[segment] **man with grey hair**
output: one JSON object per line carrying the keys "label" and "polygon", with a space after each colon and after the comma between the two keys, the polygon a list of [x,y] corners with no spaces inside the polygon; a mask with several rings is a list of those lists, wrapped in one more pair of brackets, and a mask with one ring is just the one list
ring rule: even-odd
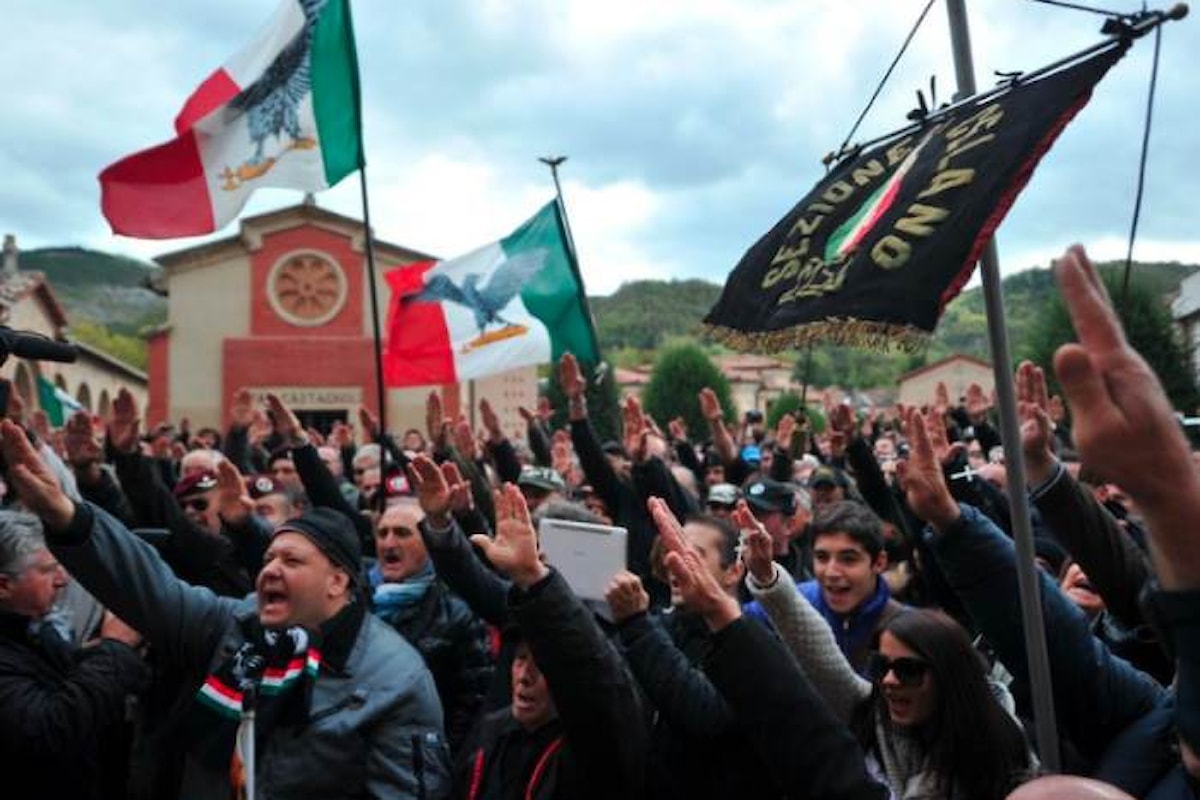
{"label": "man with grey hair", "polygon": [[75,646],[47,620],[59,590],[67,585],[68,577],[46,546],[40,521],[29,514],[0,510],[0,769],[7,775],[36,775],[40,795],[51,797],[99,798],[103,795],[104,773],[99,744],[107,732],[123,720],[126,696],[139,692],[149,683],[150,672],[137,651],[142,637],[110,613],[104,615],[97,640],[82,649]]}

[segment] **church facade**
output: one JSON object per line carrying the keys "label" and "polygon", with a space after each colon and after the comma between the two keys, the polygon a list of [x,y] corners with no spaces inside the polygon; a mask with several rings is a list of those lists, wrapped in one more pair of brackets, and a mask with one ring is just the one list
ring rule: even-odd
{"label": "church facade", "polygon": [[[270,392],[278,394],[309,425],[324,430],[337,419],[357,423],[357,408],[362,405],[378,415],[365,234],[361,221],[305,203],[241,220],[238,235],[156,257],[164,269],[163,286],[169,298],[167,323],[149,335],[150,423],[187,417],[193,426],[226,426],[232,395],[244,386],[257,396]],[[424,403],[430,389],[442,391],[448,413],[477,419],[476,402],[486,396],[498,410],[503,427],[511,436],[523,428],[517,407],[536,405],[537,369],[530,367],[463,384],[386,390],[387,428],[397,433],[411,427],[424,431]],[[380,324],[384,337],[390,297],[385,272],[434,257],[376,239],[375,248]]]}

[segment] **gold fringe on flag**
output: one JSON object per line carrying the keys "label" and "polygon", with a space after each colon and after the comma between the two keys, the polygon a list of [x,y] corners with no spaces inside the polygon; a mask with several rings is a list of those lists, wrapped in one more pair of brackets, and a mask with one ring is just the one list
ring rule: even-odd
{"label": "gold fringe on flag", "polygon": [[920,353],[929,343],[933,334],[913,326],[849,318],[830,318],[791,327],[777,331],[743,331],[719,325],[705,324],[701,326],[702,333],[709,338],[740,352],[773,353],[788,349],[818,345],[847,346],[884,352],[895,349],[908,353]]}

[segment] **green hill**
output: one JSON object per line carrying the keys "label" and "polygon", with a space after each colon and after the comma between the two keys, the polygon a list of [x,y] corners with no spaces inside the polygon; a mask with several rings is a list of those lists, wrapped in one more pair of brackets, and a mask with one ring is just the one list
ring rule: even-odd
{"label": "green hill", "polygon": [[41,271],[45,274],[73,324],[88,321],[107,329],[114,334],[136,337],[143,328],[160,324],[166,320],[166,300],[149,288],[150,282],[161,270],[155,265],[124,256],[104,253],[77,247],[39,249],[22,252],[19,261],[21,270]]}
{"label": "green hill", "polygon": [[603,347],[610,348],[654,349],[670,337],[695,334],[702,319],[715,303],[721,291],[721,286],[701,280],[666,281],[647,280],[625,283],[612,295],[588,298],[597,323],[598,333]]}

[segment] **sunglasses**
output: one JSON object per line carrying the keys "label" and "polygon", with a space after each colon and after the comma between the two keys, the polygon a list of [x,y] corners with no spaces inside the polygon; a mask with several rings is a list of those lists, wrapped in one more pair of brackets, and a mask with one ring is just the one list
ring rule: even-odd
{"label": "sunglasses", "polygon": [[209,509],[210,503],[208,499],[203,497],[198,497],[180,501],[183,508],[193,510],[202,513]]}
{"label": "sunglasses", "polygon": [[869,674],[874,682],[880,682],[890,671],[894,674],[901,685],[910,687],[919,686],[930,668],[929,662],[915,657],[901,657],[892,660],[877,652],[871,655],[869,666]]}

